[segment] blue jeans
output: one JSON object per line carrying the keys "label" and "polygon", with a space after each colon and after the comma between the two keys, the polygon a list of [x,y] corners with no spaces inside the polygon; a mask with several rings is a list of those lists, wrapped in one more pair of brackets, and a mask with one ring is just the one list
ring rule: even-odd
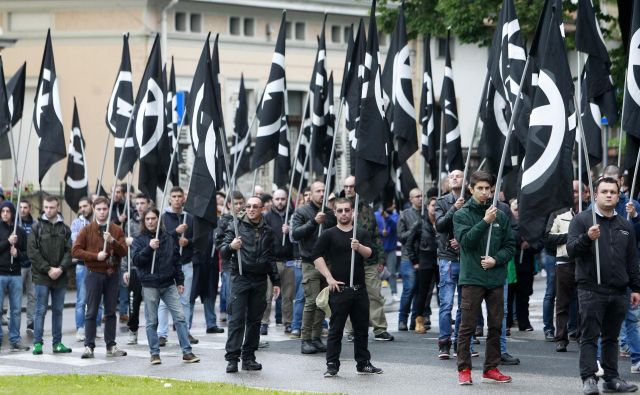
{"label": "blue jeans", "polygon": [[143,287],[143,297],[145,305],[145,310],[146,332],[151,356],[160,354],[159,338],[157,333],[158,327],[158,310],[161,299],[171,314],[177,331],[179,341],[183,354],[191,352],[191,347],[188,336],[188,329],[183,307],[180,301],[180,297],[176,286],[173,285],[165,288],[151,288]]}
{"label": "blue jeans", "polygon": [[[20,273],[19,275],[4,275],[0,276],[0,301],[4,301],[5,294],[9,296],[9,339],[11,344],[21,343],[20,331],[22,300],[22,277]],[[0,325],[0,345],[2,342],[3,334],[4,333]],[[0,305],[0,317],[3,315],[2,308]]]}
{"label": "blue jeans", "polygon": [[[182,264],[182,269],[184,276],[184,291],[182,295],[179,295],[179,301],[182,306],[185,318],[189,327],[190,327],[189,322],[192,318],[191,313],[191,308],[190,299],[193,277],[193,263]],[[168,324],[169,312],[168,307],[165,303],[161,301],[159,306],[157,315],[158,323],[157,327],[158,329],[157,335],[161,337],[168,337]]]}
{"label": "blue jeans", "polygon": [[220,300],[220,312],[225,312],[226,314],[227,308],[227,302],[229,298],[230,290],[230,273],[227,271],[223,271],[221,274]]}
{"label": "blue jeans", "polygon": [[546,288],[543,303],[543,321],[544,325],[543,329],[544,333],[549,331],[553,334],[555,333],[554,320],[554,314],[556,291],[556,283],[555,279],[556,265],[555,267],[556,257],[548,254],[543,249],[542,254],[542,262],[546,275]]}
{"label": "blue jeans", "polygon": [[[217,316],[215,312],[215,305],[216,297],[205,297],[207,298],[202,298],[202,302],[204,307],[204,313],[206,325],[206,329],[207,328],[217,327]],[[195,305],[191,303],[191,314],[189,326],[190,328],[192,321],[193,317],[193,313]]]}
{"label": "blue jeans", "polygon": [[[636,363],[640,361],[640,328],[638,327],[640,319],[640,307],[632,307],[630,304],[620,331],[620,347],[622,348],[626,345],[631,356],[631,362]],[[630,295],[630,291],[626,294]]]}
{"label": "blue jeans", "polygon": [[300,330],[301,326],[303,311],[304,306],[305,302],[304,290],[302,284],[302,274],[301,261],[296,259],[294,268],[295,280],[295,290],[296,290],[293,309],[293,318],[291,326],[292,331],[294,329]]}
{"label": "blue jeans", "polygon": [[59,288],[55,288],[42,285],[35,285],[36,299],[36,307],[34,323],[34,344],[43,344],[44,323],[49,299],[49,294],[51,294],[52,328],[53,345],[61,343],[62,337],[62,319],[66,289],[65,287]]}
{"label": "blue jeans", "polygon": [[[76,329],[84,328],[85,324],[86,304],[86,292],[85,279],[87,270],[84,264],[76,264],[76,296],[75,315]],[[101,324],[103,309],[101,304],[96,317],[96,325],[98,328]]]}
{"label": "blue jeans", "polygon": [[415,283],[416,271],[410,261],[401,259],[400,271],[403,287],[400,301],[399,320],[400,323],[407,323],[415,290]]}
{"label": "blue jeans", "polygon": [[390,276],[387,281],[388,281],[389,285],[392,295],[397,294],[397,258],[395,249],[390,251],[385,251],[385,255],[386,257],[385,262],[387,268],[390,274]]}
{"label": "blue jeans", "polygon": [[[453,261],[443,259],[439,259],[439,265],[440,281],[438,285],[439,291],[440,308],[439,313],[439,340],[443,341],[451,339],[451,313],[453,305],[456,288],[458,287],[458,282],[460,267],[460,263]],[[457,331],[461,313],[458,302],[458,309],[456,315],[456,333]],[[460,299],[460,291],[458,293]]]}

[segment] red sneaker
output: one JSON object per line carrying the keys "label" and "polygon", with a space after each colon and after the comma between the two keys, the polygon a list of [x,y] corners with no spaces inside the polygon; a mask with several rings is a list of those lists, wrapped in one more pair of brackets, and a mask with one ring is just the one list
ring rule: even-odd
{"label": "red sneaker", "polygon": [[489,383],[508,383],[512,381],[512,379],[510,376],[504,375],[496,368],[483,373],[482,382]]}
{"label": "red sneaker", "polygon": [[471,373],[471,369],[464,369],[460,371],[459,370],[459,375],[458,379],[459,385],[473,385]]}

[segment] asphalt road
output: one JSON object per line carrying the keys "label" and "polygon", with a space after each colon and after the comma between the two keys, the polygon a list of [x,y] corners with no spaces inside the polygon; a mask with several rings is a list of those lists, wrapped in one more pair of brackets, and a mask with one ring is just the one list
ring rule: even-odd
{"label": "asphalt road", "polygon": [[[384,369],[384,375],[360,376],[356,374],[352,345],[344,340],[341,370],[337,378],[323,379],[325,367],[324,355],[303,356],[300,352],[300,341],[291,339],[283,333],[283,327],[272,324],[268,335],[261,339],[269,342],[269,347],[258,351],[257,358],[264,368],[259,372],[242,372],[231,375],[225,373],[224,349],[226,334],[206,335],[202,305],[197,305],[192,333],[201,342],[192,349],[203,360],[197,364],[183,364],[176,334],[171,332],[168,346],[161,351],[162,365],[150,366],[144,326],[139,329],[139,345],[126,346],[126,328],[119,325],[118,342],[130,355],[122,358],[106,358],[101,338],[97,340],[96,358],[92,360],[79,359],[84,345],[75,341],[74,312],[72,308],[65,308],[63,323],[63,342],[74,350],[72,354],[56,355],[51,354],[50,313],[45,324],[45,355],[34,356],[30,353],[12,353],[5,351],[0,354],[0,375],[58,373],[108,373],[172,378],[190,380],[217,381],[275,389],[358,394],[461,393],[531,393],[562,394],[581,393],[581,382],[578,375],[578,347],[572,342],[567,353],[559,354],[554,351],[554,344],[544,341],[542,331],[542,301],[546,279],[538,275],[535,282],[531,313],[534,332],[519,332],[515,329],[508,343],[509,352],[522,360],[521,365],[501,367],[503,372],[514,377],[511,384],[484,384],[480,382],[484,352],[484,338],[478,348],[481,358],[474,358],[474,386],[458,387],[455,359],[440,361],[437,357],[437,326],[423,336],[407,332],[397,332],[397,302],[388,306],[387,318],[390,332],[397,338],[392,342],[374,342],[371,334],[369,343],[373,364]],[[629,359],[620,359],[620,370],[622,378],[637,382],[640,376],[631,374]],[[3,351],[8,349],[6,327]],[[431,320],[437,325],[437,307]],[[22,338],[28,345],[33,340],[26,335]],[[70,292],[66,301],[74,300],[75,296]],[[23,319],[22,333],[26,332]]]}

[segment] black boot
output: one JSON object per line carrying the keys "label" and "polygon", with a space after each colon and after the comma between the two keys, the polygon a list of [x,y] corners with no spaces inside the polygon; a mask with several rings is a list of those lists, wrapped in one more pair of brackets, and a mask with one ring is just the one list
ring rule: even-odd
{"label": "black boot", "polygon": [[228,361],[228,364],[226,368],[226,373],[234,373],[238,372],[238,362],[236,361]]}
{"label": "black boot", "polygon": [[302,342],[301,349],[301,353],[304,354],[314,354],[318,352],[318,351],[312,342],[313,341],[307,340],[303,340]]}

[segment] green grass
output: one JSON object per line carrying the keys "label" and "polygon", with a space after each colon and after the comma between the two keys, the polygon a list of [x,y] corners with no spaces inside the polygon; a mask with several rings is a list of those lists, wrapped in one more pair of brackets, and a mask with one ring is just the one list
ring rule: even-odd
{"label": "green grass", "polygon": [[251,388],[243,386],[223,383],[214,383],[152,378],[115,375],[83,375],[72,374],[68,375],[0,376],[0,394],[36,394],[69,395],[76,394],[107,395],[142,394],[146,395],[159,394],[244,394],[252,395],[257,394],[263,395],[285,393],[289,394],[293,392]]}

